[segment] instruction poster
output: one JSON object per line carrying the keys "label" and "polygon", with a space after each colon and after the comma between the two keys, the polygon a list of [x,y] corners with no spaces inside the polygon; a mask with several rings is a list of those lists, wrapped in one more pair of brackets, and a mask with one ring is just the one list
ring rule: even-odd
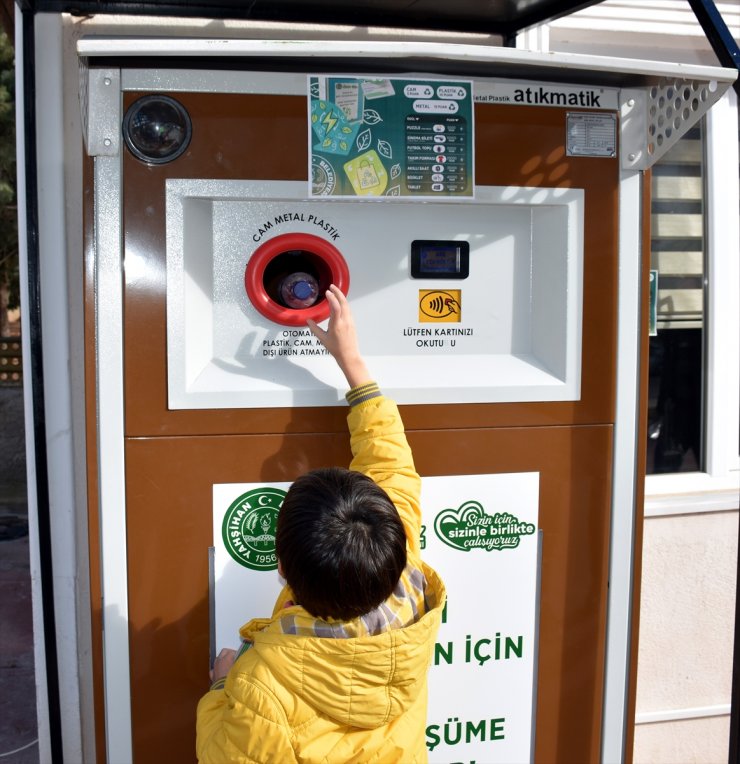
{"label": "instruction poster", "polygon": [[474,188],[473,165],[473,90],[471,81],[432,80],[388,78],[375,79],[351,76],[309,76],[309,195],[316,196],[363,197],[472,197]]}
{"label": "instruction poster", "polygon": [[[537,644],[538,544],[539,473],[508,473],[504,474],[427,477],[422,479],[422,556],[441,576],[447,588],[448,598],[429,676],[429,698],[426,740],[430,763],[476,762],[490,764],[525,764],[532,761]],[[281,587],[276,569],[275,530],[279,508],[290,483],[260,483],[213,485],[214,578],[213,629],[216,648],[238,646],[238,628],[253,617],[269,616]]]}

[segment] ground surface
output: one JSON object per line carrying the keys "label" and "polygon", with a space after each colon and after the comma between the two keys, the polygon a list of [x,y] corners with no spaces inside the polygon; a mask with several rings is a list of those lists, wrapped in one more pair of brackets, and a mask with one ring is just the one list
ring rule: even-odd
{"label": "ground surface", "polygon": [[35,687],[29,561],[28,516],[26,498],[25,454],[23,423],[23,393],[21,387],[0,387],[0,759],[3,764],[38,764]]}

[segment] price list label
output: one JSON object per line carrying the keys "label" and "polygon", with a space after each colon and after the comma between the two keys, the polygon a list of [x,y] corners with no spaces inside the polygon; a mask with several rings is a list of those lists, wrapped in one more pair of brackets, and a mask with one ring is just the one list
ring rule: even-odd
{"label": "price list label", "polygon": [[413,115],[406,116],[405,125],[406,177],[406,188],[408,192],[427,195],[464,193],[468,184],[469,175],[467,165],[468,147],[468,133],[467,122],[464,117],[439,114],[431,115]]}

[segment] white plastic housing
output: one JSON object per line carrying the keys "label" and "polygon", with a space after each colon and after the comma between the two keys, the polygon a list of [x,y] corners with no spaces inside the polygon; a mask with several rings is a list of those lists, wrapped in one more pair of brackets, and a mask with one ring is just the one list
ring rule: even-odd
{"label": "white plastic housing", "polygon": [[[477,187],[475,200],[426,202],[307,199],[305,183],[195,180],[168,180],[167,185],[167,315],[169,408],[174,409],[320,406],[340,404],[345,385],[338,368],[307,330],[275,324],[258,313],[247,298],[243,276],[250,256],[268,238],[296,231],[322,236],[339,248],[350,267],[350,297],[363,353],[383,389],[401,404],[578,400],[580,392],[581,355],[583,191],[576,189]],[[423,280],[410,277],[410,243],[416,239],[469,241],[471,270],[466,280]],[[453,323],[419,322],[420,290],[460,290],[461,319]]]}

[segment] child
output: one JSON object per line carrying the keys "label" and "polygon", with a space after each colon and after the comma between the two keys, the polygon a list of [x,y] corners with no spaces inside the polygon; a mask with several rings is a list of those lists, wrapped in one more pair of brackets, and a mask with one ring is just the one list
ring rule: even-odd
{"label": "child", "polygon": [[279,514],[276,541],[279,569],[287,582],[270,619],[255,619],[241,628],[241,635],[252,646],[237,657],[233,650],[222,650],[214,665],[211,690],[198,703],[196,752],[202,764],[316,762],[388,762],[404,764],[427,761],[425,738],[428,671],[445,600],[445,589],[437,574],[420,560],[420,484],[396,404],[384,397],[371,379],[358,349],[351,312],[343,293],[333,285],[325,295],[331,310],[326,331],[309,321],[309,327],[336,360],[351,388],[346,397],[351,407],[348,419],[353,459],[349,470],[337,468],[317,470],[298,478],[288,491]]}

